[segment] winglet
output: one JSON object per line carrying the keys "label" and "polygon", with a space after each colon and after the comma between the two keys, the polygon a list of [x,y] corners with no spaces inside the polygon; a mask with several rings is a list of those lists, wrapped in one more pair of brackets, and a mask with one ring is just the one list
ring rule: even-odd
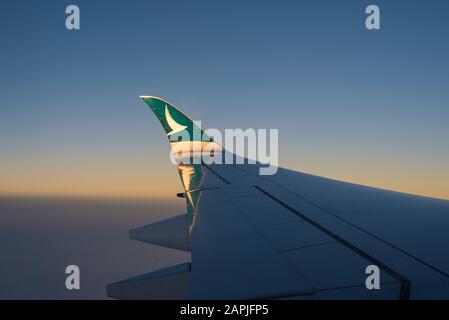
{"label": "winglet", "polygon": [[171,141],[176,140],[177,137],[171,137],[175,135],[182,136],[189,135],[189,141],[210,141],[210,139],[203,131],[200,127],[198,127],[192,119],[178,108],[161,98],[153,96],[139,96],[150,108],[153,111],[160,122],[167,135]]}
{"label": "winglet", "polygon": [[[187,192],[197,189],[201,181],[204,168],[203,164],[211,163],[223,156],[224,148],[206,133],[188,116],[179,109],[168,102],[158,97],[150,96],[139,96],[150,108],[155,114],[169,139],[173,158],[170,159],[176,163],[186,193]],[[188,216],[192,213],[197,201],[194,195],[188,193],[186,199]]]}

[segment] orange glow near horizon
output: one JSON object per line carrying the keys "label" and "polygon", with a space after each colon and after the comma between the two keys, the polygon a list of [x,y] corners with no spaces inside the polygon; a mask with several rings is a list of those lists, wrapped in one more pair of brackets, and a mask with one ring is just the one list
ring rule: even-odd
{"label": "orange glow near horizon", "polygon": [[73,171],[60,168],[36,170],[30,169],[19,172],[0,173],[0,196],[7,197],[66,197],[133,198],[166,199],[173,198],[176,193],[180,191],[182,187],[175,166],[169,165],[173,170],[148,168],[140,171],[129,167],[109,172],[105,169],[97,169]]}
{"label": "orange glow near horizon", "polygon": [[[2,153],[0,160],[0,197],[62,197],[174,199],[176,193],[182,191],[182,185],[177,169],[169,160],[169,149],[163,136],[160,141],[152,142],[151,148],[145,148],[145,141],[141,142],[144,147],[120,152],[123,147],[111,151],[101,150],[89,150],[89,152],[70,152],[66,150],[41,150],[38,158],[35,152],[22,151],[14,153]],[[423,153],[414,156],[381,152],[376,153],[340,151],[331,153],[304,146],[300,153],[297,148],[287,148],[280,151],[280,166],[302,172],[344,181],[390,190],[421,195],[449,200],[449,169],[446,157]],[[159,134],[158,127],[153,130]]]}
{"label": "orange glow near horizon", "polygon": [[[171,164],[146,167],[125,168],[107,171],[111,168],[81,168],[80,172],[61,167],[53,168],[25,168],[19,171],[0,172],[0,197],[78,197],[172,199],[177,192],[181,191],[182,186],[176,168]],[[380,163],[376,165],[370,164],[351,166],[335,163],[329,164],[303,159],[301,167],[291,161],[285,164],[286,168],[339,180],[390,190],[421,195],[449,200],[449,172],[440,170],[434,167],[427,167],[427,171],[396,164],[390,164],[387,168]]]}

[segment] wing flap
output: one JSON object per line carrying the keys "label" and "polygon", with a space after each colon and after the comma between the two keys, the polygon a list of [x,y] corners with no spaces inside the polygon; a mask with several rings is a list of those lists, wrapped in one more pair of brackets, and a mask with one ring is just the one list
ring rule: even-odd
{"label": "wing flap", "polygon": [[107,295],[112,298],[126,300],[159,300],[164,299],[179,300],[187,298],[187,293],[190,277],[191,266],[189,262],[182,264],[159,270],[118,282],[107,285]]}
{"label": "wing flap", "polygon": [[129,232],[130,238],[148,243],[184,251],[190,251],[189,222],[187,214],[183,214],[173,217],[131,230]]}

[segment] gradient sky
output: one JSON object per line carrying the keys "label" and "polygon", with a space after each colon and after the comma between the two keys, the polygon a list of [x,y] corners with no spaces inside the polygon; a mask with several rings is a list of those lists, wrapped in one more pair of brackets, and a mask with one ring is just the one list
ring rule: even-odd
{"label": "gradient sky", "polygon": [[[168,159],[169,149],[165,135],[151,111],[138,99],[138,95],[156,95],[165,98],[210,128],[280,128],[280,164],[301,171],[373,186],[449,199],[449,44],[448,1],[96,1],[2,1],[0,17],[0,195],[150,197],[159,198],[172,197],[181,187],[176,171]],[[68,31],[65,27],[65,6],[76,3],[81,8],[81,31]],[[373,3],[381,8],[381,31],[367,31],[364,26],[366,6]]]}

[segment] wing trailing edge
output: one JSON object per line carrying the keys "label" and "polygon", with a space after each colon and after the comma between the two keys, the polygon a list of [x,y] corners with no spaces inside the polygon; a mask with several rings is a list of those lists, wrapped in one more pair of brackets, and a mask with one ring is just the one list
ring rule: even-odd
{"label": "wing trailing edge", "polygon": [[131,239],[142,241],[148,243],[184,251],[190,251],[189,222],[188,218],[186,214],[182,214],[177,216],[156,222],[145,226],[130,230],[129,235]]}

